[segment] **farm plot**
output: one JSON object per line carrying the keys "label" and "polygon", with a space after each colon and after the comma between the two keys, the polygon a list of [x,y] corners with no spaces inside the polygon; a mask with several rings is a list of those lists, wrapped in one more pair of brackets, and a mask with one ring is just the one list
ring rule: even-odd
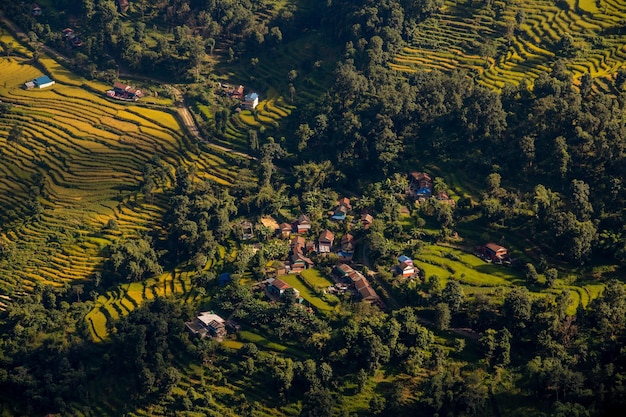
{"label": "farm plot", "polygon": [[305,299],[308,303],[320,312],[328,312],[333,310],[333,305],[325,299],[315,293],[317,289],[312,287],[302,278],[296,275],[287,275],[280,278],[285,282],[300,292],[301,297]]}
{"label": "farm plot", "polygon": [[[0,294],[12,295],[31,288],[38,282],[54,285],[62,285],[88,279],[103,269],[102,249],[114,239],[138,234],[158,223],[166,208],[167,199],[161,197],[162,189],[171,184],[175,167],[194,164],[198,169],[197,179],[210,178],[228,186],[236,174],[226,156],[198,151],[197,145],[184,135],[177,121],[170,113],[136,105],[109,101],[92,91],[104,91],[104,86],[81,79],[49,58],[42,57],[42,63],[57,84],[45,89],[23,90],[25,82],[41,75],[41,71],[20,58],[0,58],[0,100],[10,104],[10,109],[0,115],[0,240],[10,251],[10,255],[0,260]],[[89,317],[95,339],[106,337],[106,321],[133,308],[143,300],[158,295],[189,291],[189,275],[174,278],[160,277],[151,288],[138,290],[135,284],[99,298],[96,309]],[[172,173],[164,179],[149,202],[140,192],[144,166],[155,157],[159,157]],[[104,227],[109,220],[116,220],[116,231]]]}
{"label": "farm plot", "polygon": [[[476,2],[446,0],[440,13],[419,24],[414,34],[412,44],[399,52],[390,67],[399,71],[412,72],[418,69],[447,71],[463,67],[475,74],[479,82],[487,87],[499,90],[506,84],[518,84],[523,78],[531,82],[542,72],[547,71],[558,60],[562,58],[577,80],[585,72],[598,80],[599,88],[608,91],[612,90],[612,81],[620,68],[624,66],[626,35],[620,29],[626,16],[626,0],[614,0],[555,2],[548,0],[521,0],[493,3],[493,6],[476,7]],[[567,50],[563,49],[561,40],[564,35],[571,36],[573,45]]]}

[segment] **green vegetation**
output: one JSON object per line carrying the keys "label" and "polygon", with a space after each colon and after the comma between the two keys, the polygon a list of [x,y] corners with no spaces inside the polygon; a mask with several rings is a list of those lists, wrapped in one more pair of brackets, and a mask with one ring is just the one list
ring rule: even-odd
{"label": "green vegetation", "polygon": [[[367,416],[371,415],[612,416],[624,410],[621,382],[625,377],[626,291],[623,282],[626,254],[624,86],[625,2],[617,1],[338,0],[325,3],[302,0],[134,1],[123,11],[111,0],[85,0],[74,5],[64,0],[49,0],[40,15],[23,2],[0,6],[8,20],[0,33],[0,399],[2,415],[137,416]],[[186,330],[200,311],[221,315],[229,334],[222,336],[219,319],[207,327],[218,337],[197,337]],[[133,103],[105,99],[104,92],[121,79],[140,88],[146,97]],[[278,236],[277,225],[292,222],[307,213],[312,229],[296,241]],[[360,272],[336,285],[340,251],[354,251],[351,265]],[[261,96],[257,107],[249,110],[232,87],[241,84]],[[24,82],[47,73],[57,84],[45,89],[23,89]],[[290,286],[278,296],[267,279],[277,276]],[[61,32],[70,25],[82,39],[82,47]],[[492,255],[487,242],[502,244],[505,257]],[[330,254],[321,253],[320,235],[332,241]],[[340,204],[346,219],[331,219]]]}
{"label": "green vegetation", "polygon": [[416,27],[409,44],[394,59],[391,65],[394,69],[411,72],[417,69],[437,69],[445,71],[463,68],[473,73],[480,84],[500,90],[508,83],[517,84],[522,80],[532,81],[549,68],[560,58],[566,58],[568,68],[572,70],[576,80],[587,73],[598,80],[598,88],[609,89],[616,74],[622,66],[624,35],[619,29],[620,21],[626,17],[624,3],[607,1],[553,2],[533,0],[527,1],[487,2],[478,7],[471,1],[446,1],[440,12]]}

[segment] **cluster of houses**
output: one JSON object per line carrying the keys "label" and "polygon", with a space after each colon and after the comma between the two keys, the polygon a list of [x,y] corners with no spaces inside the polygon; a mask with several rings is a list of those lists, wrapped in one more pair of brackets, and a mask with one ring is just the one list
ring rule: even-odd
{"label": "cluster of houses", "polygon": [[65,39],[69,42],[71,46],[75,48],[80,47],[84,44],[83,43],[82,39],[77,36],[73,29],[69,28],[65,28],[63,32]]}
{"label": "cluster of houses", "polygon": [[424,172],[412,172],[408,174],[409,185],[407,190],[407,194],[415,199],[419,203],[423,202],[432,197],[443,203],[449,204],[454,206],[455,202],[444,190],[440,191],[435,195],[433,197],[433,181],[430,175]]}
{"label": "cluster of houses", "polygon": [[240,106],[241,109],[254,109],[258,106],[259,102],[259,95],[255,92],[251,92],[244,95],[244,86],[240,85],[237,87],[232,86],[223,83],[219,85],[223,88],[222,89],[223,94],[233,99],[241,101]]}
{"label": "cluster of houses", "polygon": [[118,100],[127,101],[136,101],[144,96],[141,91],[131,86],[117,82],[113,85],[113,89],[106,92],[107,97],[113,98]]}
{"label": "cluster of houses", "polygon": [[31,89],[36,88],[41,89],[49,87],[55,84],[55,81],[50,78],[51,77],[45,76],[41,76],[25,83],[24,86],[25,89]]}
{"label": "cluster of houses", "polygon": [[336,266],[333,270],[333,274],[337,280],[348,285],[361,300],[378,305],[382,307],[382,302],[376,291],[371,286],[369,282],[365,276],[359,272],[355,270],[348,264],[343,263]]}

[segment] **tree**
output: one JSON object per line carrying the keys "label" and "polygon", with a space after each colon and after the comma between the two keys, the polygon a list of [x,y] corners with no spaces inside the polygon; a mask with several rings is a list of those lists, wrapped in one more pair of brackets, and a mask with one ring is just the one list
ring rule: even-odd
{"label": "tree", "polygon": [[514,287],[505,297],[503,307],[504,314],[514,328],[524,328],[530,319],[531,315],[531,302],[529,293],[527,289],[523,287]]}
{"label": "tree", "polygon": [[438,330],[446,330],[449,328],[451,320],[451,315],[449,306],[445,303],[438,303],[435,307],[435,324]]}
{"label": "tree", "polygon": [[488,189],[491,194],[496,195],[498,190],[500,189],[501,181],[501,175],[497,173],[491,173],[487,178],[487,185]]}
{"label": "tree", "polygon": [[441,296],[441,300],[447,304],[451,312],[458,312],[460,309],[464,301],[464,295],[463,290],[459,281],[453,279],[449,279],[445,287],[442,292]]}
{"label": "tree", "polygon": [[298,144],[298,151],[303,151],[307,146],[309,139],[316,133],[312,130],[308,124],[300,124],[296,132],[295,133],[297,138],[299,139]]}
{"label": "tree", "polygon": [[526,279],[528,284],[533,285],[534,285],[538,284],[539,280],[539,275],[536,270],[535,266],[531,263],[527,263],[525,267],[525,273]]}
{"label": "tree", "polygon": [[216,43],[215,39],[211,38],[207,38],[205,42],[205,47],[209,50],[209,54],[212,55],[213,55],[214,50]]}
{"label": "tree", "polygon": [[295,85],[294,87],[293,83],[289,83],[289,87],[288,87],[290,96],[290,100],[293,104],[295,98],[296,92]]}
{"label": "tree", "polygon": [[584,221],[588,220],[593,212],[593,207],[589,200],[589,185],[583,181],[574,179],[571,183],[572,199],[577,216],[579,220]]}
{"label": "tree", "polygon": [[361,368],[356,374],[356,380],[357,388],[358,392],[362,392],[366,385],[369,380],[369,376],[365,370]]}
{"label": "tree", "polygon": [[544,273],[546,280],[546,284],[549,288],[553,287],[558,277],[558,270],[555,268],[548,268]]}
{"label": "tree", "polygon": [[563,136],[560,136],[555,139],[554,144],[554,156],[556,161],[556,165],[561,178],[565,178],[566,175],[569,170],[569,166],[571,158],[568,151],[568,146],[566,140]]}
{"label": "tree", "polygon": [[119,273],[127,279],[133,281],[138,281],[150,275],[159,275],[163,270],[158,261],[158,255],[152,246],[151,240],[144,238],[140,239],[131,239],[123,241],[116,241],[110,247],[111,256],[110,260],[115,271]]}
{"label": "tree", "polygon": [[559,41],[559,46],[561,50],[564,54],[568,56],[571,55],[574,49],[574,40],[570,33],[564,33],[561,37]]}
{"label": "tree", "polygon": [[23,127],[15,122],[11,128],[8,135],[7,142],[13,143],[14,150],[14,154],[17,155],[17,147],[24,142],[24,134]]}
{"label": "tree", "polygon": [[279,27],[275,26],[270,29],[269,34],[269,43],[274,46],[278,46],[282,41],[283,39],[283,35]]}
{"label": "tree", "polygon": [[431,297],[436,297],[440,295],[443,289],[443,286],[441,282],[441,278],[437,275],[433,274],[428,277],[427,282],[429,292],[431,295]]}
{"label": "tree", "polygon": [[257,151],[259,148],[258,132],[254,129],[250,129],[249,131],[248,129],[248,136],[249,146],[252,151]]}
{"label": "tree", "polygon": [[531,136],[526,135],[526,136],[521,137],[519,143],[520,149],[525,160],[528,168],[532,168],[535,157],[535,139]]}

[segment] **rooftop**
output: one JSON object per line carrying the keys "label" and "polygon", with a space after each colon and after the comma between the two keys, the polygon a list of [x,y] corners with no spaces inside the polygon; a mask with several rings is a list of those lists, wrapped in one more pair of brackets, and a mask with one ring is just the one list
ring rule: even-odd
{"label": "rooftop", "polygon": [[218,315],[213,313],[214,312],[207,311],[209,312],[202,312],[196,317],[206,326],[210,326],[213,322],[213,326],[215,326],[215,324],[220,324],[222,325],[226,322],[223,318]]}
{"label": "rooftop", "polygon": [[285,282],[279,279],[274,279],[271,283],[273,286],[280,290],[285,290],[289,288],[291,288],[291,286]]}

